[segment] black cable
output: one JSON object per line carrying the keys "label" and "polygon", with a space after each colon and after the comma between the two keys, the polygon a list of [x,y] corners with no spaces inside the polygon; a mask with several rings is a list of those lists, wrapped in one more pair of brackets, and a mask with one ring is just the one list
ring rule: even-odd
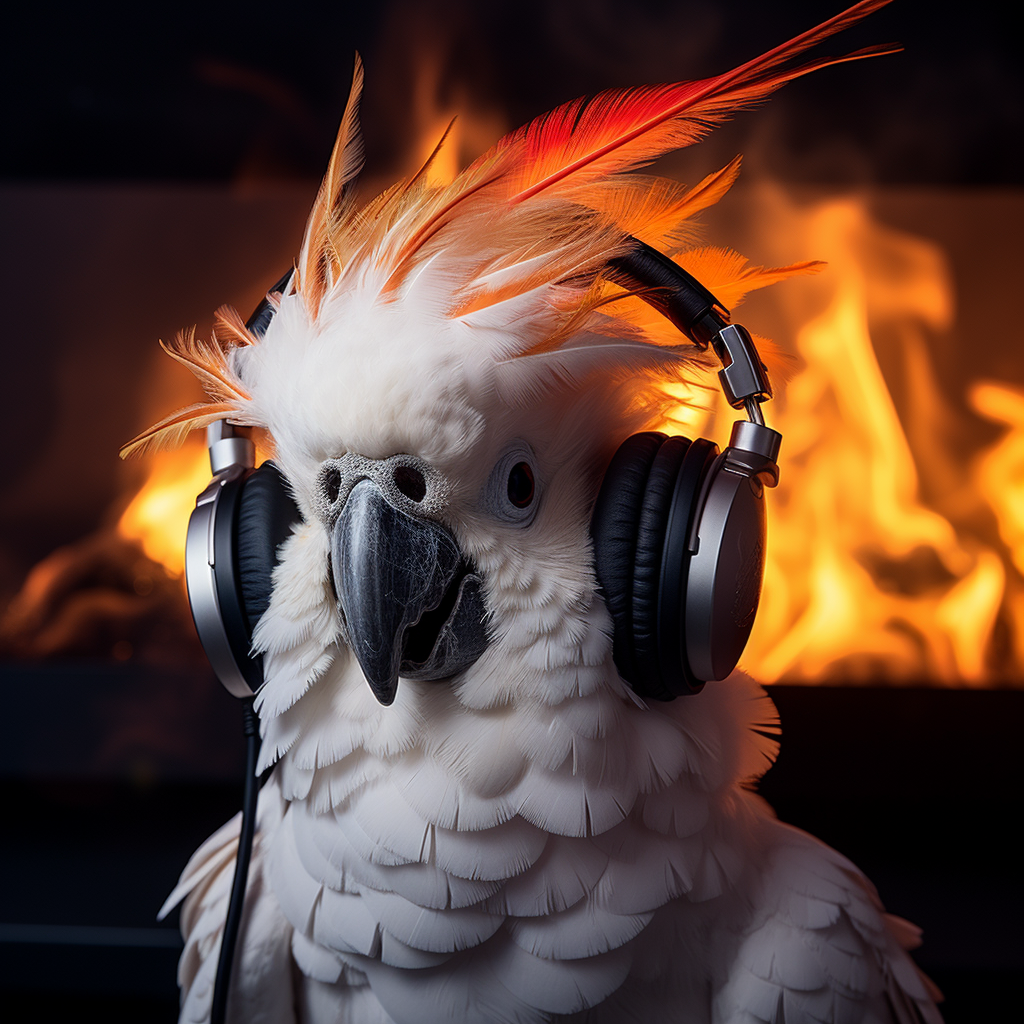
{"label": "black cable", "polygon": [[239,928],[243,910],[247,879],[254,835],[257,800],[260,787],[256,772],[260,742],[258,721],[251,698],[242,702],[244,734],[246,738],[246,769],[241,827],[233,881],[217,967],[211,1015],[211,1024],[224,1024],[230,980]]}

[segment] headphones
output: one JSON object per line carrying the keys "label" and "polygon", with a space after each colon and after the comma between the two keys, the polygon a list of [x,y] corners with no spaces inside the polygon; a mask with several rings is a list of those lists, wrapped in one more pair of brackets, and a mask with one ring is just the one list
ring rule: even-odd
{"label": "headphones", "polygon": [[[186,584],[191,611],[198,635],[217,676],[233,696],[250,699],[263,682],[262,657],[251,654],[252,633],[269,604],[278,549],[301,516],[280,470],[271,460],[255,469],[255,449],[251,429],[220,420],[207,426],[207,441],[213,479],[198,497],[187,528],[185,566]],[[275,308],[264,298],[245,325],[257,337],[263,337]],[[283,291],[293,275],[291,269],[270,289],[270,293]]]}
{"label": "headphones", "polygon": [[[591,522],[597,576],[613,620],[613,657],[620,674],[643,699],[669,700],[700,691],[707,679],[723,679],[733,670],[750,634],[758,604],[765,560],[766,522],[764,488],[777,484],[780,434],[764,425],[759,405],[773,396],[767,372],[745,327],[729,323],[727,310],[694,277],[649,245],[633,238],[629,251],[609,264],[608,276],[656,308],[703,351],[710,345],[723,366],[717,377],[730,405],[748,416],[733,425],[729,446],[722,452],[712,441],[646,432],[630,436],[614,454],[602,483]],[[206,428],[213,479],[198,498],[187,529],[186,582],[196,629],[216,673],[232,695],[250,699],[262,683],[262,659],[251,654],[252,631],[269,604],[277,550],[301,516],[280,471],[271,461],[256,469],[251,429],[219,421]],[[257,337],[264,335],[275,310],[265,298],[246,324]],[[289,270],[270,290],[281,293],[292,278]]]}

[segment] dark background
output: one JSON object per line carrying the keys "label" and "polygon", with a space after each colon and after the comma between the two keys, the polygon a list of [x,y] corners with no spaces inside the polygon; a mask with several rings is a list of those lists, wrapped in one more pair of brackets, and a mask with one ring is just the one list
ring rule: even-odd
{"label": "dark background", "polygon": [[[612,0],[496,0],[487,4],[416,2],[382,4],[182,2],[151,6],[103,1],[72,6],[17,4],[6,17],[4,36],[4,141],[0,176],[18,181],[235,181],[245,176],[320,178],[347,95],[353,51],[360,51],[368,67],[363,119],[370,172],[388,172],[405,151],[413,76],[425,48],[439,57],[438,96],[507,112],[510,128],[572,97],[611,87],[694,78],[722,72],[836,13],[842,3],[666,0],[619,3]],[[776,177],[807,181],[1018,185],[1024,178],[1019,32],[1011,28],[1012,6],[987,2],[963,5],[898,1],[820,48],[835,55],[880,42],[901,42],[905,52],[861,67],[841,66],[788,86],[757,116],[745,115],[718,145],[730,156],[758,137],[768,151],[759,155]]]}
{"label": "dark background", "polygon": [[[8,286],[0,428],[9,442],[0,516],[10,544],[0,554],[0,600],[12,594],[36,559],[109,523],[111,496],[135,470],[118,466],[111,453],[147,419],[135,389],[110,379],[138,380],[153,365],[154,341],[230,300],[245,308],[296,249],[301,221],[330,152],[358,49],[368,68],[363,110],[368,178],[383,181],[404,169],[424,81],[434,90],[433,106],[468,109],[467,120],[511,128],[568,98],[614,86],[701,77],[729,68],[836,12],[840,3],[498,2],[484,4],[329,4],[21,5],[6,15],[0,63],[5,99],[0,169],[1,278]],[[191,850],[239,806],[241,755],[236,709],[204,669],[115,664],[108,656],[41,663],[0,663],[9,735],[0,758],[0,792],[9,829],[0,850],[0,986],[5,1006],[43,1021],[94,1008],[112,1019],[174,1019],[175,921],[157,928],[153,915]],[[949,1023],[1008,1018],[1022,957],[1015,823],[1019,818],[1017,739],[1022,693],[776,687],[787,738],[763,789],[781,813],[849,854],[877,882],[888,908],[924,926],[926,942],[918,959],[946,991]],[[837,54],[878,42],[900,41],[906,51],[862,65],[841,65],[785,87],[766,107],[719,130],[697,150],[689,181],[744,151],[746,172],[807,186],[1019,189],[1024,171],[1019,33],[1010,29],[1009,6],[895,3],[820,49]],[[87,465],[69,440],[87,419],[89,440],[112,457]],[[436,59],[435,77],[423,74],[425,49]],[[214,221],[229,242],[196,230]]]}

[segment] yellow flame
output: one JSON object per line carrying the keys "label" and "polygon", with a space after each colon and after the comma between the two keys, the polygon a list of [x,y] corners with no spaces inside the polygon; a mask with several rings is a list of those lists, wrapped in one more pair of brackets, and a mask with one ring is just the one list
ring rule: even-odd
{"label": "yellow flame", "polygon": [[417,63],[413,96],[413,128],[415,140],[412,147],[413,171],[418,170],[432,154],[451,123],[451,130],[426,173],[426,181],[436,186],[449,184],[459,172],[460,123],[456,119],[456,109],[440,105],[439,96],[441,91],[442,61],[440,52],[422,50]]}
{"label": "yellow flame", "polygon": [[197,496],[212,478],[206,447],[194,440],[178,451],[163,453],[155,457],[149,478],[125,510],[118,523],[118,531],[125,538],[139,543],[148,557],[162,564],[172,575],[180,576],[184,569],[184,551],[187,526]]}
{"label": "yellow flame", "polygon": [[977,460],[976,477],[980,490],[996,515],[1000,533],[1011,554],[1013,562],[1020,573],[1024,574],[1024,390],[992,382],[977,382],[971,386],[968,395],[971,404],[983,417],[1009,427],[1005,437]]}
{"label": "yellow flame", "polygon": [[[829,259],[829,293],[824,311],[796,332],[797,348],[806,365],[787,388],[784,402],[768,409],[772,424],[783,433],[782,482],[772,496],[765,582],[759,615],[742,665],[764,682],[883,681],[982,683],[991,675],[987,659],[1005,590],[1006,573],[999,555],[972,538],[959,537],[952,523],[920,498],[918,467],[874,352],[869,325],[877,325],[920,356],[920,331],[946,327],[952,318],[950,291],[941,254],[929,244],[874,225],[863,203],[848,200],[823,203],[791,221],[809,252]],[[1006,453],[991,456],[994,497],[1000,476],[1009,472]],[[914,384],[924,391],[932,385],[924,373]],[[919,404],[938,404],[938,396],[924,396]]]}

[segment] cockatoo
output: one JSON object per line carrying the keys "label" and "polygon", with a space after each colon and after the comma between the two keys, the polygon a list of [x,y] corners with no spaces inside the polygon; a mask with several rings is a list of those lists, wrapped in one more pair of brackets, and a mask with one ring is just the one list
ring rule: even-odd
{"label": "cockatoo", "polygon": [[[263,788],[228,1013],[232,1021],[385,1024],[436,1022],[940,1022],[934,988],[908,957],[917,929],[885,913],[872,886],[845,857],[776,818],[752,787],[776,754],[777,716],[764,691],[740,673],[675,702],[642,701],[617,671],[611,617],[597,578],[589,522],[604,470],[623,438],[663,423],[678,400],[671,388],[706,371],[694,346],[605,272],[632,235],[670,254],[730,307],[748,291],[810,267],[755,268],[731,251],[688,245],[687,219],[723,196],[739,171],[736,161],[692,187],[629,173],[662,153],[697,140],[715,123],[828,59],[787,71],[787,60],[881,4],[870,0],[729,73],[707,80],[608,93],[567,104],[505,138],[446,185],[431,185],[422,171],[357,210],[351,188],[363,160],[357,123],[359,64],[333,156],[310,217],[291,286],[271,297],[276,312],[260,338],[232,310],[219,310],[212,342],[182,336],[170,349],[205,382],[212,401],[167,418],[136,442],[167,441],[223,417],[264,429],[302,516],[279,551],[269,607],[253,635],[266,675],[255,702],[261,723]],[[197,850],[166,906],[183,899],[182,1021],[207,1020],[240,825],[235,818]]]}

